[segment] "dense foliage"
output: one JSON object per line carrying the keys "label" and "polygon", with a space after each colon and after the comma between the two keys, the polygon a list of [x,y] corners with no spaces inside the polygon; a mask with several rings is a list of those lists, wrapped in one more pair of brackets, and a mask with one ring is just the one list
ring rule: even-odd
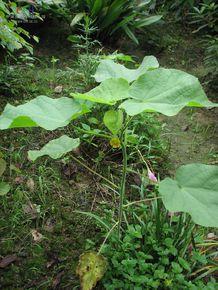
{"label": "dense foliage", "polygon": [[[28,41],[31,38],[29,32],[19,26],[18,21],[21,20],[25,20],[30,14],[29,10],[24,7],[20,8],[16,3],[17,2],[5,1],[1,0],[0,3],[0,43],[2,47],[7,49],[10,52],[12,52],[23,47],[27,49],[30,52],[32,52],[32,47]],[[38,41],[38,38],[34,36],[34,40]]]}
{"label": "dense foliage", "polygon": [[[96,26],[97,31],[97,35],[103,40],[107,40],[109,37],[114,36],[117,38],[122,31],[126,33],[131,40],[138,44],[138,40],[135,31],[141,29],[158,21],[162,17],[159,15],[149,16],[149,1],[110,1],[112,0],[106,1],[96,0],[94,1],[77,1],[78,5],[77,9],[80,11],[84,11],[92,20],[93,25]],[[77,15],[72,22],[71,27],[74,23],[79,15]]]}
{"label": "dense foliage", "polygon": [[[108,258],[109,266],[102,283],[105,289],[176,289],[206,289],[216,289],[216,282],[212,279],[206,283],[198,279],[191,281],[196,276],[192,274],[207,265],[211,262],[209,252],[202,255],[198,249],[193,247],[191,236],[197,234],[196,229],[187,216],[181,214],[172,216],[172,214],[167,213],[161,205],[156,201],[146,205],[139,204],[138,205],[130,205],[125,212],[129,224],[123,225],[126,229],[125,233],[121,241],[118,241],[116,236],[113,232],[107,243],[101,252]],[[201,240],[200,234],[197,238],[199,244]],[[203,269],[199,272],[203,273]],[[107,219],[109,220],[109,214]]]}

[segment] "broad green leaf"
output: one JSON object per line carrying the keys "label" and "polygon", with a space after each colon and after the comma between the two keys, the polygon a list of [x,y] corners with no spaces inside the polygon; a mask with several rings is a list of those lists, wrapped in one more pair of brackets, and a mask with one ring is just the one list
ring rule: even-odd
{"label": "broad green leaf", "polygon": [[191,269],[189,263],[181,257],[178,257],[178,260],[181,266],[186,270],[191,272]]}
{"label": "broad green leaf", "polygon": [[81,12],[82,13],[77,13],[72,20],[70,24],[71,29],[72,28],[77,24],[79,23],[77,22],[80,22],[85,15],[85,13]]}
{"label": "broad green leaf", "polygon": [[2,176],[6,168],[6,163],[4,159],[0,158],[0,178]]}
{"label": "broad green leaf", "polygon": [[117,51],[116,51],[113,53],[108,55],[104,55],[103,54],[102,59],[107,60],[105,59],[110,60],[117,60],[125,62],[130,62],[135,63],[134,58],[133,60],[132,56],[123,54],[124,53],[117,53]]}
{"label": "broad green leaf", "polygon": [[209,101],[206,96],[197,78],[189,74],[182,71],[171,69],[165,69],[161,68],[156,70],[148,71],[137,79],[131,86],[129,92],[131,99],[125,101],[119,106],[122,108],[131,116],[141,113],[144,111],[151,112],[158,112],[170,116],[176,115],[184,106],[203,107],[210,107],[217,106],[218,104],[214,104]]}
{"label": "broad green leaf", "polygon": [[118,101],[123,99],[127,99],[129,96],[129,85],[127,81],[121,78],[117,78],[119,79],[110,79],[106,80],[103,82],[98,86],[88,92],[83,94],[78,93],[74,93],[70,94],[75,98],[81,99],[88,100],[92,102],[102,103],[104,104],[113,105]]}
{"label": "broad green leaf", "polygon": [[10,185],[9,184],[4,182],[0,182],[0,196],[6,195],[10,190]]}
{"label": "broad green leaf", "polygon": [[65,135],[64,135],[59,138],[53,140],[48,143],[40,150],[30,150],[28,153],[28,158],[33,161],[34,161],[39,157],[46,155],[47,155],[54,159],[58,159],[59,158],[63,155],[71,151],[79,146],[80,142],[79,138],[75,139],[69,137]]}
{"label": "broad green leaf", "polygon": [[102,60],[100,63],[94,76],[97,82],[101,82],[107,79],[112,78],[121,78],[125,79],[129,82],[131,82],[135,80],[141,75],[150,70],[152,70],[158,68],[159,66],[157,59],[153,56],[146,56],[140,66],[136,69],[129,69],[124,66],[125,65],[118,64],[111,60]]}
{"label": "broad green leaf", "polygon": [[162,15],[154,15],[156,16],[151,16],[141,20],[135,21],[134,26],[138,28],[145,27],[143,26],[148,26],[154,23],[159,21],[162,17]]}
{"label": "broad green leaf", "polygon": [[112,134],[116,135],[122,127],[123,121],[123,112],[120,110],[117,111],[113,110],[108,110],[104,115],[103,121],[105,125],[112,133]]}
{"label": "broad green leaf", "polygon": [[84,290],[90,290],[94,288],[99,280],[103,277],[106,271],[107,265],[107,260],[101,255],[95,252],[90,252],[83,253],[80,257],[79,263],[76,270],[76,274],[80,277],[81,289]]}
{"label": "broad green leaf", "polygon": [[190,214],[194,222],[200,225],[208,227],[218,227],[218,166],[211,165],[197,164],[190,164],[188,165],[182,166],[177,170],[176,174],[175,179],[167,178],[160,182],[159,191],[163,199],[163,203],[167,209],[172,212],[185,212]]}
{"label": "broad green leaf", "polygon": [[104,1],[102,0],[95,0],[93,4],[93,6],[91,10],[91,14],[94,16],[97,16],[99,12],[102,8],[103,4],[104,6]]}
{"label": "broad green leaf", "polygon": [[65,126],[69,124],[71,120],[76,118],[80,115],[85,113],[88,111],[87,106],[69,98],[64,97],[56,99],[53,99],[46,96],[38,96],[38,97],[22,105],[16,107],[9,104],[6,106],[4,111],[0,117],[0,129],[4,129],[20,127],[34,127],[38,126],[48,130],[53,130]]}

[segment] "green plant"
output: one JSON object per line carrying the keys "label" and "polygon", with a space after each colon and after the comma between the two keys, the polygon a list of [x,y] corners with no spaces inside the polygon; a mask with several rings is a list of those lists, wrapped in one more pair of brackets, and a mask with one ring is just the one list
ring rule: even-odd
{"label": "green plant", "polygon": [[[217,105],[210,102],[207,98],[197,78],[178,70],[160,68],[157,59],[152,56],[144,57],[142,64],[136,69],[128,69],[124,66],[109,59],[101,61],[95,75],[95,80],[102,83],[86,93],[72,93],[73,99],[63,97],[56,99],[49,98],[45,96],[40,96],[22,105],[16,107],[8,104],[0,117],[0,129],[4,129],[24,127],[40,127],[50,131],[66,126],[73,120],[84,114],[90,112],[96,103],[114,107],[108,111],[107,106],[104,112],[104,116],[103,121],[109,132],[102,134],[95,131],[91,132],[94,136],[101,138],[106,138],[110,143],[113,148],[121,148],[123,157],[123,166],[122,177],[119,189],[119,203],[118,220],[115,225],[118,227],[118,239],[121,239],[125,233],[122,226],[124,216],[124,204],[125,198],[128,155],[127,149],[128,139],[128,128],[131,121],[134,116],[144,112],[158,112],[168,116],[176,115],[180,110],[186,106],[195,107],[212,107]],[[40,150],[29,151],[29,159],[36,160],[39,156],[48,155],[54,159],[58,158],[79,146],[79,140],[67,136],[63,136],[51,141]],[[205,176],[203,173],[204,181],[208,179],[212,180],[208,187],[203,187],[201,183],[203,179],[201,175],[197,176],[189,188],[189,192],[190,196],[195,195],[196,189],[203,188],[210,197],[206,207],[199,208],[202,214],[208,215],[208,209],[214,202],[214,195],[213,191],[217,186],[217,179],[216,177],[217,167],[206,171]],[[167,202],[167,195],[170,189],[164,190],[164,186],[168,182],[166,178],[160,184],[160,190],[165,206],[170,208],[175,206],[177,210],[186,211],[188,207],[182,207],[178,205],[178,200],[174,200],[173,206]],[[202,219],[194,217],[196,209],[191,208],[188,211],[197,223],[202,224],[208,226],[214,226],[215,219],[207,218],[204,224],[203,224]],[[157,182],[157,179],[144,158],[150,181]],[[184,186],[188,184],[189,172],[182,175],[182,183],[179,177],[179,186]],[[110,185],[114,186],[113,182],[109,181],[103,177]],[[75,161],[82,163],[75,157],[73,157]],[[91,131],[84,129],[89,134]],[[173,185],[175,187],[174,182],[170,181]],[[191,201],[195,200],[190,197]],[[201,195],[205,198],[204,194]]]}
{"label": "green plant", "polygon": [[[216,283],[213,278],[208,281],[204,281],[194,273],[199,273],[202,277],[207,274],[207,267],[211,264],[211,273],[217,270],[215,261],[210,256],[209,246],[210,242],[204,242],[204,238],[197,229],[186,214],[173,215],[168,213],[158,201],[148,199],[146,204],[127,204],[124,211],[126,223],[123,224],[124,232],[122,239],[119,242],[114,231],[110,234],[107,241],[101,249],[101,253],[108,259],[108,266],[104,277],[101,283],[105,289],[197,289],[216,289]],[[204,244],[208,250],[204,253],[201,252],[200,244]],[[111,219],[109,216],[104,219],[110,223]],[[160,222],[160,228],[158,228],[158,219]],[[212,243],[215,248],[216,242]],[[105,229],[101,227],[103,233]],[[193,243],[195,239],[196,244]]]}
{"label": "green plant", "polygon": [[67,39],[73,43],[73,47],[78,49],[80,51],[85,50],[83,51],[87,54],[91,52],[89,51],[96,46],[98,45],[99,46],[101,45],[99,41],[95,40],[92,39],[92,36],[95,32],[96,34],[97,28],[93,25],[94,23],[94,21],[86,15],[83,15],[84,22],[80,24],[79,22],[78,24],[80,35],[79,33],[76,35],[70,35]]}
{"label": "green plant", "polygon": [[93,55],[93,50],[98,47],[101,47],[101,43],[97,40],[93,40],[92,35],[96,32],[96,28],[97,27],[93,26],[93,22],[89,17],[85,15],[84,18],[84,23],[78,24],[79,30],[78,34],[76,35],[72,35],[68,36],[68,39],[72,44],[73,49],[77,49],[78,51],[78,56],[76,64],[76,68],[78,72],[82,77],[86,88],[88,88],[92,85],[93,81],[92,75],[95,73],[100,56],[100,53],[101,49],[96,49],[96,53],[94,54]]}
{"label": "green plant", "polygon": [[[22,47],[26,49],[31,53],[32,53],[32,48],[31,44],[26,41],[26,38],[29,39],[31,38],[30,34],[24,29],[20,27],[19,28],[18,22],[19,16],[17,11],[18,7],[16,3],[9,1],[7,4],[6,1],[1,0],[0,3],[0,43],[3,48],[7,49],[7,51],[11,53],[15,50],[22,48]],[[24,14],[29,12],[28,11],[24,6],[22,11]],[[35,36],[31,37],[36,41],[38,42],[38,38]],[[15,19],[11,18],[11,15],[14,15]]]}
{"label": "green plant", "polygon": [[[63,0],[38,0],[34,1],[36,2],[35,4],[40,12],[40,14],[45,16],[46,17],[51,17],[56,18],[59,20],[68,20],[70,13],[71,15],[70,7],[73,8],[73,2],[75,6],[75,2],[77,1],[69,0],[71,1]],[[71,6],[70,4],[71,2]]]}
{"label": "green plant", "polygon": [[217,69],[218,63],[218,39],[217,37],[209,36],[205,39],[204,43],[205,47],[205,59],[204,59],[206,67],[209,69],[209,72],[213,73],[216,75],[218,72],[218,67]]}
{"label": "green plant", "polygon": [[140,1],[108,0],[106,1],[96,0],[94,1],[77,1],[77,6],[78,14],[74,18],[71,23],[71,27],[74,27],[77,23],[82,21],[84,17],[88,17],[92,20],[90,20],[97,29],[97,34],[100,39],[104,41],[108,39],[108,37],[113,36],[119,36],[122,31],[133,41],[138,45],[138,40],[135,33],[136,31],[141,29],[158,21],[161,19],[161,15],[149,16],[149,1]]}
{"label": "green plant", "polygon": [[213,85],[216,90],[218,74],[218,38],[215,36],[209,35],[205,37],[205,38],[203,41],[203,45],[205,50],[205,54],[204,63],[207,69],[209,74],[208,79],[208,81],[212,87]]}
{"label": "green plant", "polygon": [[213,1],[209,0],[205,0],[199,4],[199,7],[193,7],[194,12],[190,13],[190,15],[192,19],[189,23],[198,27],[192,32],[196,33],[200,31],[201,30],[208,30],[213,32],[211,33],[216,33],[218,30],[217,22],[217,18],[216,16],[218,12],[218,5]]}
{"label": "green plant", "polygon": [[176,19],[177,20],[181,20],[181,18],[187,17],[187,16],[192,9],[193,9],[194,5],[198,3],[200,1],[196,0],[178,0],[174,1],[170,0],[166,1],[167,0],[162,0],[158,1],[154,1],[155,3],[155,9],[161,11],[161,13],[165,14],[169,16],[173,12]]}
{"label": "green plant", "polygon": [[[10,185],[8,183],[1,181],[0,182],[0,196],[2,196],[8,193],[10,189]],[[0,178],[2,178],[2,176],[6,169],[6,161],[4,159],[0,158]]]}

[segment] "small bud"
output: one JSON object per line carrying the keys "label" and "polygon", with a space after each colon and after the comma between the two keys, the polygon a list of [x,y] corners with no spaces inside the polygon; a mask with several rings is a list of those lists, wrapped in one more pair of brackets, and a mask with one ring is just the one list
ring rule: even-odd
{"label": "small bud", "polygon": [[121,144],[119,138],[118,137],[114,137],[110,140],[110,145],[114,148],[116,148],[114,149],[120,148]]}
{"label": "small bud", "polygon": [[156,183],[158,181],[154,173],[152,172],[148,169],[148,176],[149,180],[150,180]]}

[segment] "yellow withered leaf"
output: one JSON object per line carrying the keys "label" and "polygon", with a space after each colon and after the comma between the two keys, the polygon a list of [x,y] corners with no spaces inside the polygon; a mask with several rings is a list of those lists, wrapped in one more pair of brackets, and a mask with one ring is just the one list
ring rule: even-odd
{"label": "yellow withered leaf", "polygon": [[121,144],[119,138],[117,137],[113,137],[112,139],[111,137],[110,144],[113,148],[120,148]]}
{"label": "yellow withered leaf", "polygon": [[81,289],[84,290],[90,290],[94,288],[99,280],[101,280],[103,276],[105,273],[107,266],[107,262],[106,258],[96,252],[90,251],[89,252],[83,253],[80,257],[79,263],[76,270],[76,274],[80,277]]}

